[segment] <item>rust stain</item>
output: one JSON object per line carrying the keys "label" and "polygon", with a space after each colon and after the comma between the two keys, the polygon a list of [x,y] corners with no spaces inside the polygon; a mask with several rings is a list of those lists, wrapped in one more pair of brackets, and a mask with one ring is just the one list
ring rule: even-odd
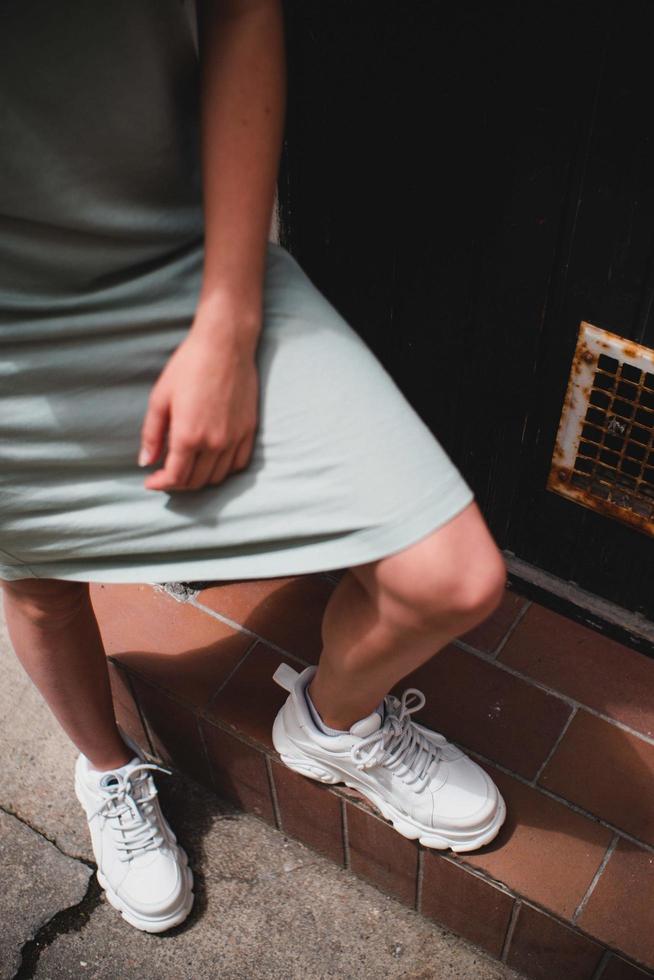
{"label": "rust stain", "polygon": [[590,509],[609,519],[618,520],[649,536],[654,536],[654,518],[638,514],[630,509],[620,506],[611,501],[596,497],[584,491],[566,486],[564,487],[558,486],[553,482],[548,481],[547,489]]}
{"label": "rust stain", "polygon": [[[642,476],[628,486],[621,480],[619,468],[606,477],[600,472],[583,472],[575,470],[579,450],[579,439],[584,421],[582,417],[594,386],[595,376],[581,385],[579,376],[590,366],[598,365],[598,350],[607,351],[612,358],[622,361],[644,360],[654,365],[654,351],[588,323],[582,322],[573,358],[551,465],[546,484],[547,489],[575,502],[607,518],[616,520],[650,536],[654,536],[654,488],[642,483]],[[645,444],[654,450],[654,430]],[[641,398],[636,394],[626,400],[638,404]],[[641,422],[641,427],[654,429],[654,418],[648,426]],[[589,347],[587,341],[589,327],[593,351]],[[572,435],[571,421],[579,425]],[[632,442],[639,441],[634,432],[629,437]],[[608,398],[615,397],[615,392],[607,391]],[[584,486],[576,485],[578,481],[584,481]],[[642,380],[638,385],[640,391],[643,386]],[[611,372],[603,372],[609,378]]]}
{"label": "rust stain", "polygon": [[586,365],[594,363],[596,359],[593,353],[581,339],[577,345],[573,357],[571,369],[571,374],[576,375],[580,374],[584,369]]}

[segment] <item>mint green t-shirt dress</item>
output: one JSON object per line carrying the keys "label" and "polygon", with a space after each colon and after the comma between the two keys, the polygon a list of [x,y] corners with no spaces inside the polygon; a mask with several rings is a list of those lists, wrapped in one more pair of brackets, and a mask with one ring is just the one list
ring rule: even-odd
{"label": "mint green t-shirt dress", "polygon": [[270,577],[346,567],[379,559],[413,544],[461,512],[474,497],[464,478],[366,344],[323,296],[285,247],[268,244],[264,297],[264,318],[256,355],[260,382],[259,426],[250,465],[217,485],[191,491],[156,492],[143,488],[146,471],[137,466],[141,427],[151,387],[192,322],[200,287],[203,255],[202,191],[199,168],[198,67],[194,13],[190,4],[175,0],[2,0],[0,7],[0,579],[12,580],[31,577],[104,582],[161,582]]}

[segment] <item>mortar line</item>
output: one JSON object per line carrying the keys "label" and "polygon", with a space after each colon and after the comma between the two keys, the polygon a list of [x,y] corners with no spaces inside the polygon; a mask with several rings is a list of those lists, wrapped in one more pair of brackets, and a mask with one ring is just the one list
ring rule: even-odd
{"label": "mortar line", "polygon": [[225,677],[210,697],[208,701],[202,710],[207,711],[217,697],[222,691],[240,668],[256,646],[258,641],[255,639],[249,645],[237,662]]}
{"label": "mortar line", "polygon": [[160,764],[164,764],[164,760],[162,754],[156,750],[153,731],[146,716],[144,716],[144,726],[148,740],[152,746],[152,751],[151,760],[153,760]]}
{"label": "mortar line", "polygon": [[128,670],[123,668],[116,664],[116,665],[121,672],[127,683],[128,688],[136,707],[138,716],[147,740],[147,747],[151,756],[154,757],[155,753],[150,734],[145,722],[145,717],[134,685],[132,679]]}
{"label": "mortar line", "polygon": [[284,832],[281,815],[272,768],[272,761],[269,755],[264,752],[264,757],[270,792],[273,810],[277,829],[284,834]]}
{"label": "mortar line", "polygon": [[528,779],[503,765],[487,757],[475,750],[456,742],[452,742],[471,755],[496,768],[527,786],[565,806],[569,809],[580,814],[605,827],[621,837],[635,844],[645,851],[654,854],[654,846],[637,838],[601,817],[562,797],[548,789],[541,784],[534,786]]}
{"label": "mortar line", "polygon": [[585,893],[582,897],[572,917],[572,922],[575,924],[585,908],[618,843],[619,838],[616,832],[608,845],[599,866],[596,871]]}
{"label": "mortar line", "polygon": [[418,843],[418,853],[416,879],[415,900],[415,909],[418,914],[422,914],[422,900],[423,892],[424,870],[424,847]]}
{"label": "mortar line", "polygon": [[609,948],[605,948],[603,954],[593,975],[591,980],[601,980],[601,977],[604,975],[605,969],[611,957],[612,953]]}
{"label": "mortar line", "polygon": [[[517,904],[529,907],[549,918],[573,932],[584,935],[592,941],[597,943],[598,939],[577,923],[574,923],[562,913],[557,913],[543,905],[510,888],[502,882],[494,878],[486,871],[467,864],[459,857],[455,857],[444,853],[440,857],[448,862],[455,864],[465,872],[473,875],[485,881],[489,886],[494,887],[512,897]],[[625,957],[625,953],[610,946],[617,955]]]}
{"label": "mortar line", "polygon": [[[521,897],[501,881],[494,878],[484,871],[466,863],[459,855],[439,851],[438,858],[454,865],[466,873],[479,878],[493,887],[515,899]],[[371,811],[363,801],[349,795],[344,797],[351,806],[355,807],[386,826],[390,826],[378,810]],[[424,846],[418,844],[418,860],[421,876],[424,875],[424,856],[427,850]],[[341,790],[339,786],[329,786],[329,791],[341,797]]]}
{"label": "mortar line", "polygon": [[[221,721],[208,712],[209,703],[205,708],[195,705],[181,697],[173,690],[163,685],[160,680],[156,680],[134,668],[125,668],[126,673],[128,672],[145,685],[188,712],[218,727],[222,727],[231,734],[235,735],[234,731],[223,725]],[[144,725],[147,735],[151,738],[151,733],[147,723],[147,716],[143,714]],[[252,738],[252,745],[262,751],[261,744]],[[156,752],[152,752],[154,756],[158,757]]]}
{"label": "mortar line", "polygon": [[522,903],[520,899],[516,899],[512,909],[503,944],[501,953],[499,958],[502,963],[507,963],[508,959],[508,955],[516,924]]}
{"label": "mortar line", "polygon": [[218,796],[216,779],[214,777],[214,770],[209,753],[208,746],[204,734],[202,726],[202,720],[200,716],[194,713],[194,717],[197,733],[200,743],[205,765],[205,769],[208,774],[210,784],[213,792]]}
{"label": "mortar line", "polygon": [[349,839],[349,831],[345,799],[341,796],[340,800],[341,810],[341,821],[343,841],[344,861],[344,868],[351,871],[351,865]]}
{"label": "mortar line", "polygon": [[613,953],[618,957],[627,961],[629,965],[634,964],[639,969],[647,971],[649,969],[648,965],[613,945],[608,945],[606,941],[598,939],[598,936],[591,933],[583,927],[564,917],[559,913],[554,913],[549,909],[529,899],[522,897],[520,899],[522,904],[533,909],[567,929],[571,932],[582,936],[588,939],[593,943],[603,945],[609,953]]}
{"label": "mortar line", "polygon": [[538,770],[532,781],[532,785],[536,787],[543,772],[558,748],[578,711],[578,708],[573,708],[565,722],[562,728]]}
{"label": "mortar line", "polygon": [[497,658],[530,608],[533,604],[533,600],[527,600],[523,608],[518,613],[516,617],[495,649],[490,654],[493,660]]}
{"label": "mortar line", "polygon": [[637,730],[623,722],[607,715],[600,711],[548,686],[544,683],[500,661],[494,660],[492,656],[476,649],[460,640],[455,640],[453,645],[458,647],[484,661],[494,665],[499,669],[564,702],[571,707],[581,708],[591,714],[654,746],[654,737]]}
{"label": "mortar line", "polygon": [[446,853],[442,853],[438,856],[443,860],[456,866],[464,872],[480,879],[492,887],[516,900],[522,899],[520,894],[512,889],[500,880],[495,878],[486,871],[482,869],[466,863],[465,860]]}
{"label": "mortar line", "polygon": [[244,633],[259,641],[284,656],[290,657],[308,667],[309,662],[280,646],[273,641],[261,635],[255,631],[241,624],[227,616],[212,609],[199,602],[194,597],[189,599],[187,604],[196,608],[200,611],[214,618],[238,632]]}

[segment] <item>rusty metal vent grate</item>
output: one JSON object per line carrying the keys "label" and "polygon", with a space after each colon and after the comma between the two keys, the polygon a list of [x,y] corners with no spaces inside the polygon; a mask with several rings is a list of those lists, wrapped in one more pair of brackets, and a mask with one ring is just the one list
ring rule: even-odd
{"label": "rusty metal vent grate", "polygon": [[582,321],[574,357],[547,486],[552,490],[583,505],[654,535],[654,351]]}

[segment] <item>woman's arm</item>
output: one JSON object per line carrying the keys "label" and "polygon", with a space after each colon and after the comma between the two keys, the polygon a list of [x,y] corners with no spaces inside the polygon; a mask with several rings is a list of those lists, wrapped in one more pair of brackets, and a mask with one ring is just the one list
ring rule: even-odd
{"label": "woman's arm", "polygon": [[163,467],[147,477],[145,487],[158,490],[195,489],[209,483],[219,483],[230,471],[244,468],[250,459],[257,421],[258,385],[255,356],[262,319],[262,304],[266,251],[282,142],[285,89],[284,45],[281,0],[198,0],[201,73],[201,113],[205,240],[205,257],[202,286],[195,317],[188,335],[170,359],[151,392],[142,432],[141,466],[155,463],[160,458],[167,432],[168,446]]}
{"label": "woman's arm", "polygon": [[[203,315],[235,308],[240,320],[251,320],[251,333],[258,333],[266,241],[269,233],[282,139],[285,83],[281,0],[200,0],[200,53],[202,69],[202,117],[206,236],[206,259],[199,311]],[[252,343],[254,338],[248,335],[244,341]]]}

